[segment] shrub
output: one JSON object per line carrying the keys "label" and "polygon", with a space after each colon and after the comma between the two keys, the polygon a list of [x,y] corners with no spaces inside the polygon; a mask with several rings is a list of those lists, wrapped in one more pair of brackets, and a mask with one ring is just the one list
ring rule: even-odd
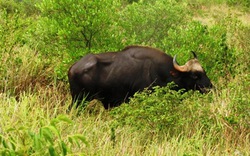
{"label": "shrub", "polygon": [[139,130],[148,132],[152,133],[159,132],[170,132],[170,134],[177,135],[179,130],[186,124],[190,122],[188,117],[191,113],[189,108],[190,104],[186,104],[183,100],[192,94],[189,92],[184,93],[181,89],[179,92],[169,89],[175,85],[171,84],[166,87],[160,87],[156,86],[153,91],[149,90],[144,90],[143,92],[137,93],[130,100],[129,104],[124,104],[119,107],[112,110],[110,115],[115,118],[115,122],[118,126],[123,125],[129,125]]}
{"label": "shrub", "polygon": [[227,4],[231,5],[232,6],[237,5],[245,7],[245,8],[247,11],[250,7],[250,2],[247,0],[226,0]]}
{"label": "shrub", "polygon": [[31,22],[29,19],[24,19],[24,17],[17,12],[12,13],[8,13],[6,9],[0,11],[0,24],[1,22],[0,29],[0,50],[1,48],[0,55],[1,62],[0,71],[1,72],[0,79],[0,87],[2,92],[18,93],[21,91],[27,90],[31,87],[34,88],[34,81],[38,80],[43,81],[44,79],[38,76],[45,75],[40,73],[46,65],[41,63],[41,59],[37,53],[26,45],[27,41],[25,36]]}
{"label": "shrub", "polygon": [[0,2],[0,10],[6,10],[7,13],[14,13],[20,11],[21,8],[20,7],[18,4],[19,3],[17,3],[13,0],[3,0],[1,1]]}
{"label": "shrub", "polygon": [[0,10],[0,47],[1,49],[0,54],[7,53],[12,53],[13,48],[18,45],[22,45],[25,43],[23,30],[24,31],[25,31],[30,23],[30,22],[28,19],[27,21],[23,20],[21,16],[18,12],[12,13],[8,13],[7,9],[2,9],[4,10]]}
{"label": "shrub", "polygon": [[67,116],[60,115],[52,120],[50,124],[42,127],[36,132],[35,132],[24,126],[16,127],[11,128],[6,131],[4,136],[0,134],[0,148],[1,146],[0,154],[3,155],[34,155],[32,154],[39,155],[66,155],[74,152],[75,146],[82,147],[81,143],[82,144],[88,145],[88,143],[83,135],[79,134],[68,135],[64,138],[60,129],[59,129],[61,125],[70,125],[74,123]]}
{"label": "shrub", "polygon": [[[243,82],[238,83],[232,83],[228,84],[229,88],[215,90],[208,94],[202,96],[200,93],[191,91],[184,93],[181,91],[177,92],[170,89],[171,85],[164,87],[155,87],[153,91],[147,90],[135,94],[128,104],[124,104],[110,111],[110,115],[114,118],[113,125],[114,129],[120,126],[122,127],[129,126],[131,130],[139,131],[147,135],[147,137],[159,135],[167,134],[171,137],[175,136],[182,137],[191,137],[197,133],[201,134],[204,138],[208,137],[210,144],[216,144],[223,140],[218,140],[218,138],[211,138],[211,133],[219,137],[226,137],[227,141],[223,141],[223,143],[229,141],[234,143],[238,141],[243,142],[246,138],[241,136],[247,136],[247,132],[249,132],[249,117],[250,119],[248,99],[249,92],[246,92],[246,87],[249,85],[245,76]],[[238,88],[237,85],[243,86]],[[240,92],[245,92],[244,95]]]}
{"label": "shrub", "polygon": [[0,10],[4,10],[8,11],[6,12],[10,14],[14,13],[18,13],[17,12],[28,17],[29,16],[37,15],[39,13],[36,7],[35,8],[35,4],[39,2],[41,0],[1,0],[0,3]]}
{"label": "shrub", "polygon": [[[102,45],[103,41],[107,40],[111,37],[110,30],[114,24],[114,19],[117,9],[119,5],[118,1],[104,0],[100,2],[90,1],[80,1],[82,0],[74,1],[70,1],[66,0],[62,1],[56,0],[44,0],[38,6],[41,12],[42,17],[43,17],[41,25],[43,27],[47,27],[47,35],[45,31],[45,37],[49,37],[49,42],[54,40],[55,41],[71,50],[73,56],[75,52],[80,50],[85,52],[92,51],[91,49],[94,47],[96,48]],[[51,36],[55,36],[52,39]]]}
{"label": "shrub", "polygon": [[122,41],[123,46],[124,45],[137,44],[141,44],[154,46],[158,41],[168,36],[169,36],[168,31],[169,29],[173,29],[176,27],[178,27],[186,22],[188,18],[187,16],[187,12],[183,6],[173,1],[158,0],[154,2],[147,2],[141,1],[137,3],[133,3],[125,7],[121,12],[121,13],[118,25],[121,33],[118,37],[119,41]]}

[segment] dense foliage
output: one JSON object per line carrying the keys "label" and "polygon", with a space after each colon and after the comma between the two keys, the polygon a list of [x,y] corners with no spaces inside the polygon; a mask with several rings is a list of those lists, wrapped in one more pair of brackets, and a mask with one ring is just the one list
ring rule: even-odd
{"label": "dense foliage", "polygon": [[[250,137],[250,106],[249,102],[250,88],[249,66],[250,62],[250,31],[249,10],[250,4],[248,0],[213,0],[208,2],[203,0],[106,0],[96,1],[84,0],[1,0],[0,5],[0,57],[1,61],[0,70],[0,155],[65,155],[69,154],[100,155],[219,155],[223,154],[236,155],[249,155]],[[185,93],[169,90],[174,84],[164,87],[155,87],[153,91],[148,90],[138,93],[127,103],[108,111],[103,109],[99,101],[84,102],[87,106],[78,110],[66,111],[71,99],[69,92],[67,80],[67,69],[77,60],[88,53],[100,53],[108,51],[116,51],[133,44],[152,46],[160,49],[171,55],[178,54],[178,60],[182,65],[191,57],[190,51],[196,51],[202,64],[215,87],[214,91],[204,95],[192,91]]]}

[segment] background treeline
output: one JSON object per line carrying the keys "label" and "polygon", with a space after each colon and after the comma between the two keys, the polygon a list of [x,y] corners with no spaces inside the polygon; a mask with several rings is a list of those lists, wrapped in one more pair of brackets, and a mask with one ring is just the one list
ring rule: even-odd
{"label": "background treeline", "polygon": [[[5,155],[64,155],[71,154],[100,155],[221,155],[249,155],[250,139],[250,106],[249,102],[250,90],[249,66],[250,62],[250,2],[246,0],[179,0],[105,0],[98,1],[83,0],[0,0],[0,117],[0,154]],[[162,88],[155,87],[155,93],[147,90],[134,96],[129,103],[105,112],[98,101],[84,102],[83,105],[89,105],[81,110],[65,113],[71,99],[69,92],[67,80],[67,70],[75,61],[88,53],[99,53],[109,51],[118,51],[129,45],[144,45],[158,48],[173,56],[178,53],[178,61],[183,65],[191,56],[190,51],[196,51],[199,59],[216,88],[211,93],[204,95],[191,91],[184,94],[169,90],[169,86]]]}

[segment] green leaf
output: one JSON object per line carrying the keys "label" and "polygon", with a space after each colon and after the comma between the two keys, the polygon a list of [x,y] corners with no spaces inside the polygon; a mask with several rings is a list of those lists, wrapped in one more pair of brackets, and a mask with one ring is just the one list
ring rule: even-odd
{"label": "green leaf", "polygon": [[66,145],[62,140],[61,145],[63,153],[63,155],[67,155],[67,146]]}
{"label": "green leaf", "polygon": [[87,147],[89,145],[86,139],[83,135],[79,134],[75,134],[77,135],[69,136],[68,139],[71,144],[72,144],[76,143],[79,148],[80,148],[81,145],[79,141],[80,141],[86,145]]}
{"label": "green leaf", "polygon": [[53,146],[51,146],[53,145],[49,146],[49,152],[50,156],[57,156],[56,152]]}
{"label": "green leaf", "polygon": [[57,137],[61,138],[60,133],[56,127],[54,126],[47,126],[47,128],[51,130]]}
{"label": "green leaf", "polygon": [[43,127],[41,130],[41,134],[45,139],[45,140],[50,142],[50,144],[53,144],[52,134],[49,128],[47,127]]}
{"label": "green leaf", "polygon": [[35,135],[33,141],[34,139],[34,145],[35,149],[41,149],[41,142],[42,144],[40,137],[37,135]]}
{"label": "green leaf", "polygon": [[66,116],[64,115],[59,115],[54,119],[52,119],[50,124],[55,127],[57,123],[59,123],[61,121],[65,122],[69,124],[73,124],[73,121]]}
{"label": "green leaf", "polygon": [[56,118],[60,121],[63,121],[70,124],[73,124],[73,121],[66,116],[64,115],[60,115]]}

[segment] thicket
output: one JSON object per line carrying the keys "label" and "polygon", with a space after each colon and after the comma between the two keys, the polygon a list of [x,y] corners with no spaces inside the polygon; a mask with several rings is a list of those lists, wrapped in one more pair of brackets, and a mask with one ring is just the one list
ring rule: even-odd
{"label": "thicket", "polygon": [[[154,145],[164,146],[164,143],[172,139],[178,145],[183,143],[182,153],[176,153],[181,155],[218,154],[226,151],[230,154],[237,152],[244,155],[248,154],[250,128],[249,77],[250,26],[242,23],[233,11],[225,14],[225,16],[218,15],[213,17],[214,21],[210,26],[193,19],[197,15],[207,18],[202,8],[218,4],[225,4],[239,9],[243,8],[242,12],[249,10],[249,2],[245,0],[238,1],[226,0],[216,0],[208,2],[200,0],[194,1],[185,0],[179,1],[165,0],[125,1],[111,0],[93,1],[71,0],[22,0],[1,0],[0,5],[0,115],[2,119],[0,123],[0,154],[5,155],[52,155],[78,153],[86,153],[90,155],[101,154],[108,155],[111,150],[114,155],[121,154],[119,149],[127,135],[131,133],[130,141],[125,148],[132,155],[150,154],[150,146],[155,149]],[[196,51],[199,59],[216,88],[208,94],[204,95],[192,91],[185,93],[171,91],[168,86],[161,88],[157,87],[152,91],[146,90],[135,95],[129,102],[109,111],[99,110],[98,102],[89,102],[89,107],[80,113],[74,112],[66,113],[67,107],[70,103],[70,98],[67,80],[67,69],[77,60],[88,53],[99,53],[109,51],[118,51],[131,44],[145,45],[158,48],[173,56],[177,53],[179,62],[183,64],[191,57],[190,51]],[[134,143],[138,150],[130,151],[129,147],[133,145],[133,137],[137,137],[140,141]],[[102,145],[98,142],[105,144],[106,149],[100,150]],[[186,138],[188,146],[184,144]],[[100,141],[100,135],[104,139]],[[171,149],[172,152],[179,149]]]}

